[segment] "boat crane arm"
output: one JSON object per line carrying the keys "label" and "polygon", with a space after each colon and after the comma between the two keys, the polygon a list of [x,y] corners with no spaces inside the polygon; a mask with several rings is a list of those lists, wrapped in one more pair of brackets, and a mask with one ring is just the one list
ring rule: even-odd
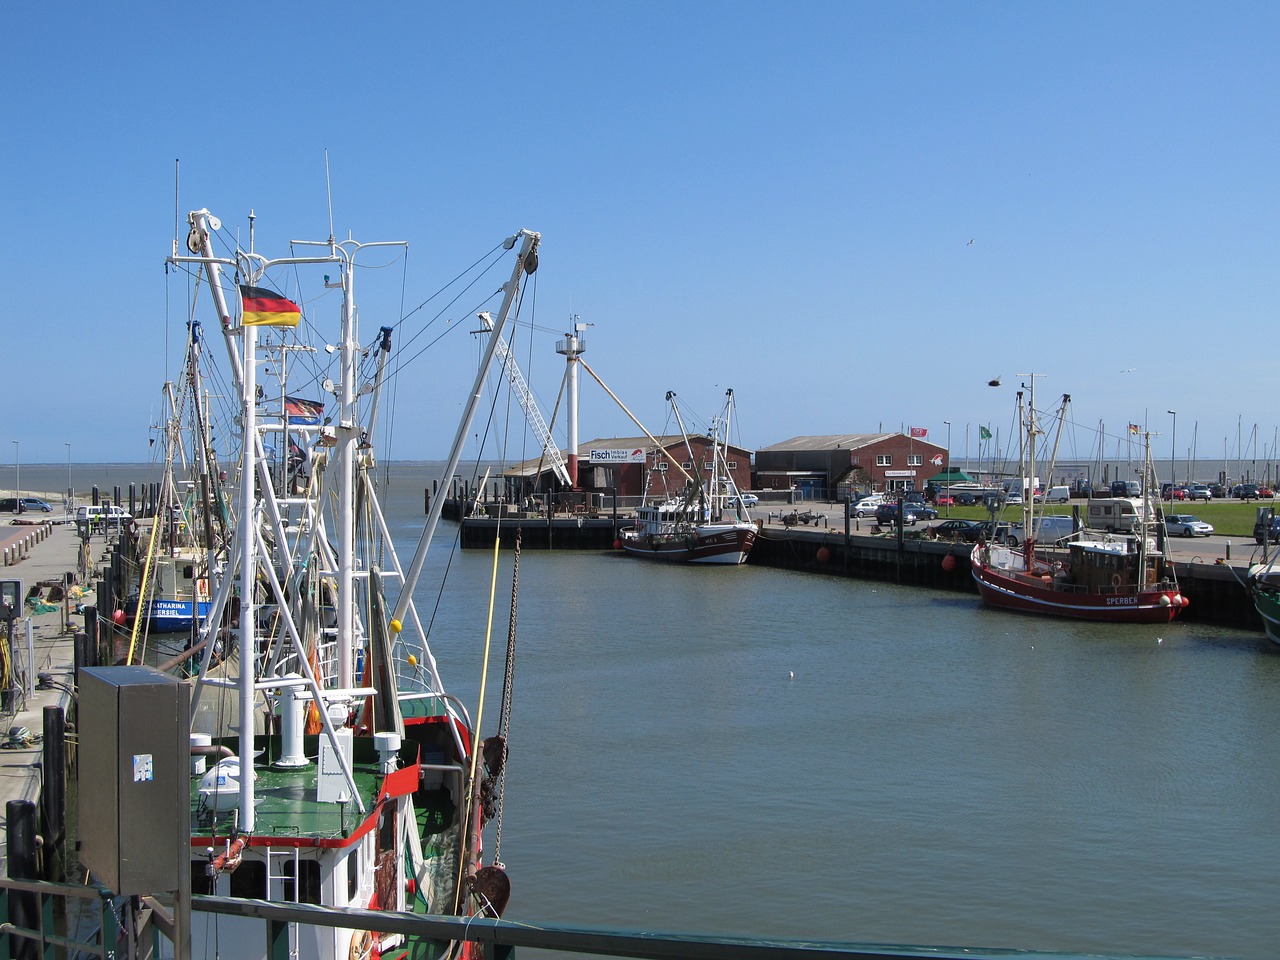
{"label": "boat crane arm", "polygon": [[[540,240],[540,234],[525,229],[508,239],[508,249],[513,248],[517,240],[522,242],[510,279],[502,288],[503,298],[485,354],[480,364],[464,414],[460,422],[442,475],[445,488],[456,469],[487,380],[488,371],[510,311],[518,292],[522,273],[533,273],[538,266],[537,250]],[[443,507],[444,496],[433,497],[425,525],[391,617],[397,623],[402,622],[410,603]]]}
{"label": "boat crane arm", "polygon": [[660,442],[653,436],[585,361],[578,357],[578,362],[596,381],[656,447],[659,454],[664,455],[689,482],[696,484],[696,480],[682,467],[680,463],[665,450]]}

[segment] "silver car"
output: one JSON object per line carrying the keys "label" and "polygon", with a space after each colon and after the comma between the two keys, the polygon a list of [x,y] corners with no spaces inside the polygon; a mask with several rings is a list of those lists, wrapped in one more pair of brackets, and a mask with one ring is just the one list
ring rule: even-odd
{"label": "silver car", "polygon": [[1211,536],[1215,529],[1209,524],[1192,515],[1178,514],[1167,515],[1165,522],[1166,535],[1171,536],[1193,537],[1198,536]]}

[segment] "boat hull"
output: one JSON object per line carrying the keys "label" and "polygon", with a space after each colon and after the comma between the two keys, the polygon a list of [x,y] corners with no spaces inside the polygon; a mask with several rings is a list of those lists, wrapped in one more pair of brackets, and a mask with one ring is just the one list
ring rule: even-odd
{"label": "boat hull", "polygon": [[984,562],[980,545],[971,556],[971,572],[984,603],[993,607],[1050,616],[1119,623],[1168,623],[1175,619],[1186,604],[1176,588],[1142,589],[1121,586],[1107,591],[1088,591],[1059,583],[1050,576],[1037,576],[995,568]]}
{"label": "boat hull", "polygon": [[1257,611],[1263,622],[1264,629],[1268,637],[1273,643],[1280,644],[1280,588],[1273,584],[1262,581],[1254,581],[1250,586],[1250,593]]}
{"label": "boat hull", "polygon": [[[211,602],[205,601],[195,602],[188,600],[155,599],[147,602],[146,620],[150,631],[160,633],[181,632],[190,631],[194,625],[208,615]],[[136,617],[136,601],[132,601],[126,611],[128,623]]]}
{"label": "boat hull", "polygon": [[641,535],[625,530],[620,537],[621,546],[628,554],[645,559],[660,560],[671,562],[735,565],[745,563],[759,530],[752,524],[734,524],[721,527],[709,525],[688,533]]}

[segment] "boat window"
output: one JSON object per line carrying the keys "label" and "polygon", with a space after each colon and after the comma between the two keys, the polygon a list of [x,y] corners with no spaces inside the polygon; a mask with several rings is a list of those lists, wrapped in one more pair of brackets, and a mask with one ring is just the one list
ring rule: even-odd
{"label": "boat window", "polygon": [[320,905],[321,901],[321,874],[319,861],[310,860],[299,860],[296,864],[300,879],[295,891],[294,873],[295,864],[292,860],[284,864],[283,894],[286,901]]}
{"label": "boat window", "polygon": [[254,860],[244,860],[230,875],[230,889],[229,893],[230,897],[262,899],[267,897],[265,862]]}
{"label": "boat window", "polygon": [[188,580],[193,579],[194,573],[194,569],[193,565],[189,564],[184,566],[183,571],[183,577]]}
{"label": "boat window", "polygon": [[215,879],[208,875],[209,860],[205,859],[191,860],[191,893],[196,894],[212,894],[216,892],[213,885]]}
{"label": "boat window", "polygon": [[348,902],[354,902],[358,892],[360,846],[349,851],[346,858],[348,870]]}

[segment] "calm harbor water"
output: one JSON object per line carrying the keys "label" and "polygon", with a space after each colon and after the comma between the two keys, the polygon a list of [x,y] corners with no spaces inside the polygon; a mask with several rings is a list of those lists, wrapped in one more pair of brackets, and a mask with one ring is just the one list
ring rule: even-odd
{"label": "calm harbor water", "polygon": [[[514,882],[508,919],[591,927],[1099,953],[1272,958],[1280,941],[1280,763],[1280,653],[1257,633],[1191,624],[1115,628],[986,611],[973,596],[759,569],[680,569],[602,553],[528,553],[522,557],[514,703],[500,854]],[[476,712],[493,557],[489,551],[450,551],[451,525],[443,524],[417,596],[424,621],[436,610],[431,642],[446,682]],[[425,476],[417,467],[394,480],[385,504],[406,565],[420,527]],[[501,554],[483,733],[495,730],[510,602],[511,553]],[[451,571],[437,607],[439,573]]]}

